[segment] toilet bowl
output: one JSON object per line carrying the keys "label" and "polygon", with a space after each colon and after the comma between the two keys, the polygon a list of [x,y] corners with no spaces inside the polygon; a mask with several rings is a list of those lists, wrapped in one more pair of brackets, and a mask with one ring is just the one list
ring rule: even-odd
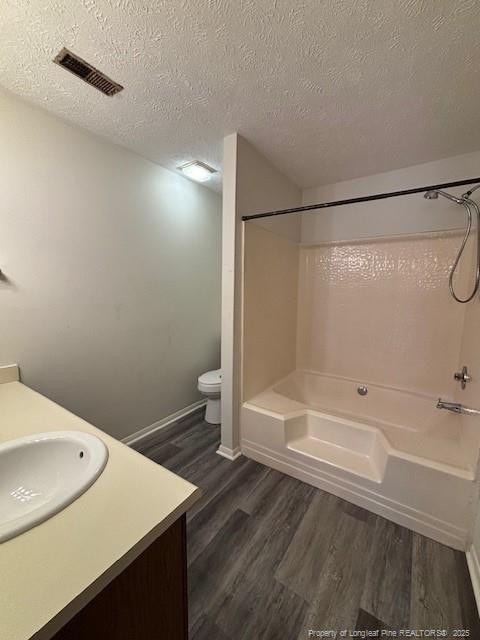
{"label": "toilet bowl", "polygon": [[221,369],[209,371],[198,377],[198,390],[207,397],[207,401],[205,417],[205,422],[212,424],[221,424],[221,406],[220,402],[221,392]]}

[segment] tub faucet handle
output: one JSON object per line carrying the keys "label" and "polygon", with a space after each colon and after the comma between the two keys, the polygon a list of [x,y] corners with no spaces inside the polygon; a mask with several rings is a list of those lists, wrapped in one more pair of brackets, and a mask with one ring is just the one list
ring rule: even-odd
{"label": "tub faucet handle", "polygon": [[468,369],[467,366],[463,366],[461,372],[455,372],[454,375],[454,379],[461,382],[461,389],[465,389],[467,382],[471,382],[471,377],[468,373]]}

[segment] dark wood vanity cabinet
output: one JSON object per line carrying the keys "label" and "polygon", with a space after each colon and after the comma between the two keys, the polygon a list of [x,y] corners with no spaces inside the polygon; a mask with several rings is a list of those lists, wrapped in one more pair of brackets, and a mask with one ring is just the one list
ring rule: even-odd
{"label": "dark wood vanity cabinet", "polygon": [[61,629],[53,636],[53,640],[188,640],[186,537],[186,518],[182,516],[103,590],[80,611]]}

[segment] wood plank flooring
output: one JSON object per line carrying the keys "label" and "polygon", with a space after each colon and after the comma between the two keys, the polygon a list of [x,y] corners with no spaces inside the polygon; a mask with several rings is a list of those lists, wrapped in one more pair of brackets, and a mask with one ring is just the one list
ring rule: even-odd
{"label": "wood plank flooring", "polygon": [[162,430],[136,447],[140,452],[202,488],[203,496],[188,515],[189,612],[191,640],[301,640],[311,637],[309,630],[349,630],[366,631],[412,629],[447,629],[446,638],[455,638],[455,629],[468,629],[470,638],[480,639],[480,624],[464,554],[444,546],[320,490],[243,457],[231,462],[216,454],[220,436],[220,428],[204,423],[202,412],[198,412]]}

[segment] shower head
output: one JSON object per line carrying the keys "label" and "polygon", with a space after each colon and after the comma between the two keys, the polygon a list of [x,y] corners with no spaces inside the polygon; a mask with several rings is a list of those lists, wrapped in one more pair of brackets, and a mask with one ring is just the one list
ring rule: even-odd
{"label": "shower head", "polygon": [[462,195],[463,198],[469,198],[473,192],[480,188],[480,185],[476,185],[476,186],[472,188]]}
{"label": "shower head", "polygon": [[440,195],[458,204],[463,204],[463,200],[446,192],[439,190],[431,190],[424,193],[424,198],[429,199],[438,199],[439,194]]}

